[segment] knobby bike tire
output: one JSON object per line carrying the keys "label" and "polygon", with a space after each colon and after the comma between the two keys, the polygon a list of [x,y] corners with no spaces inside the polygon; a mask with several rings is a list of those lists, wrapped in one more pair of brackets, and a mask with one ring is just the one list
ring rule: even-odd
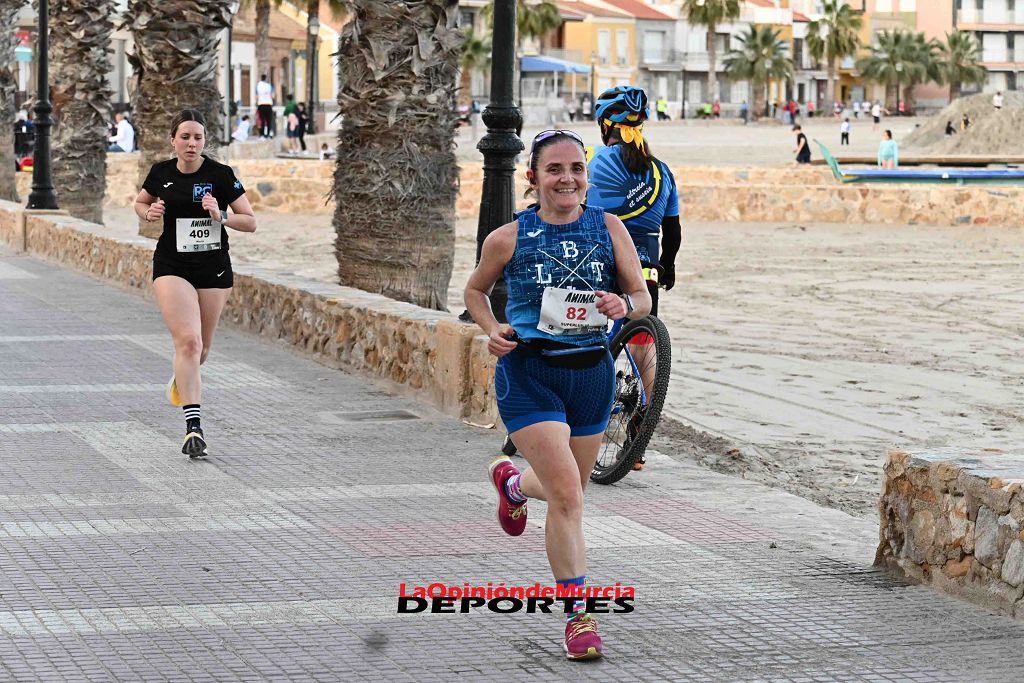
{"label": "knobby bike tire", "polygon": [[[609,422],[598,459],[590,476],[591,481],[600,484],[611,484],[619,481],[633,469],[635,463],[644,453],[660,419],[667,393],[671,369],[671,341],[666,326],[655,315],[628,322],[616,335],[610,345],[610,351],[616,366],[615,408]],[[655,375],[641,420],[631,436],[626,430],[630,419],[636,414],[635,406],[637,397],[635,386],[626,386],[631,381],[619,368],[619,358],[628,341],[645,332],[653,337],[656,356]],[[613,448],[615,452],[613,461],[601,463]],[[623,434],[623,444],[618,444],[614,438],[619,434]]]}

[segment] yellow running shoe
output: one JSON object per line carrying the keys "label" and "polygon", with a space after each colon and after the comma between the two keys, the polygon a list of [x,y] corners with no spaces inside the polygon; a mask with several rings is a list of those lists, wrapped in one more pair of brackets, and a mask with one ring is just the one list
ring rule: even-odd
{"label": "yellow running shoe", "polygon": [[184,405],[176,384],[175,378],[173,375],[167,385],[165,395],[170,404],[176,407],[181,407]]}

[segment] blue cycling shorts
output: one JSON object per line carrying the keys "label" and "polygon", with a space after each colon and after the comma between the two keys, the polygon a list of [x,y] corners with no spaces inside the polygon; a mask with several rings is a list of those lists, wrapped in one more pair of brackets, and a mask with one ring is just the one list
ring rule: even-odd
{"label": "blue cycling shorts", "polygon": [[569,425],[571,436],[587,436],[603,432],[607,425],[613,403],[614,387],[614,365],[610,354],[592,368],[582,369],[556,368],[548,365],[538,356],[520,347],[497,361],[495,372],[495,391],[499,412],[508,432],[512,433],[530,425],[546,421],[562,422]]}

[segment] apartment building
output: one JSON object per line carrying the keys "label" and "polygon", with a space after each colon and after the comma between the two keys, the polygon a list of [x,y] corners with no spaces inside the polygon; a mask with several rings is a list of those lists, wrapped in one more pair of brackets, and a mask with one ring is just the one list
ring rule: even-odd
{"label": "apartment building", "polygon": [[954,18],[956,29],[973,32],[977,36],[982,52],[982,63],[989,71],[990,77],[985,87],[987,91],[1024,89],[1024,78],[1021,74],[1024,69],[1024,0],[956,0]]}

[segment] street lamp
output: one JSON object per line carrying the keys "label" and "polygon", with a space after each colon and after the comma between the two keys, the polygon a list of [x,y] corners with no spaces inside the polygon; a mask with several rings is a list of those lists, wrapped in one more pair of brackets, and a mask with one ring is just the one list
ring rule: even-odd
{"label": "street lamp", "polygon": [[[513,98],[513,83],[516,53],[515,48],[516,0],[494,0],[493,20],[490,101],[481,115],[488,131],[476,146],[484,158],[484,175],[477,235],[476,261],[479,262],[483,242],[492,231],[512,220],[514,209],[514,178],[517,156],[525,148],[518,134],[522,127],[522,115]],[[507,292],[503,278],[499,279],[491,294],[490,301],[495,317],[501,322],[506,322],[505,311]],[[469,319],[465,312],[462,319]]]}
{"label": "street lamp", "polygon": [[58,206],[52,182],[50,138],[53,121],[50,115],[53,109],[49,99],[48,70],[48,0],[39,0],[39,30],[37,42],[38,72],[37,101],[34,108],[35,116],[35,139],[33,155],[33,173],[32,190],[27,201],[27,208],[32,209],[57,210]]}
{"label": "street lamp", "polygon": [[317,41],[320,25],[318,17],[313,15],[308,21],[307,56],[307,115],[308,119],[307,130],[309,134],[315,133],[315,105],[317,92],[316,88],[317,68]]}

